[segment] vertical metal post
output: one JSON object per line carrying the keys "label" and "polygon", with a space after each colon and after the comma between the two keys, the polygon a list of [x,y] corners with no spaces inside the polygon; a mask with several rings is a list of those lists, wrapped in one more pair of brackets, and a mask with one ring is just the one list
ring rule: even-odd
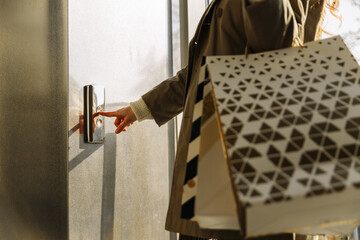
{"label": "vertical metal post", "polygon": [[[181,64],[181,68],[185,67],[187,63],[188,55],[188,19],[187,0],[179,0],[180,30],[180,44]],[[171,189],[175,157],[177,137],[177,133],[178,125],[177,117],[176,117],[168,122],[168,148],[169,170],[169,188],[171,192]],[[172,46],[173,48],[172,30],[172,0],[168,0],[168,47],[168,75],[169,77],[173,75],[173,53]],[[177,234],[172,232],[170,234],[170,240],[177,240]]]}
{"label": "vertical metal post", "polygon": [[[168,163],[169,169],[168,167],[169,177],[169,192],[171,195],[171,190],[173,174],[173,171],[175,159],[176,143],[177,141],[175,131],[177,131],[176,124],[176,117],[169,121],[167,125],[168,129]],[[168,77],[171,77],[173,74],[173,41],[172,34],[173,30],[172,25],[172,0],[168,0],[167,3],[168,30],[168,70],[167,68]],[[177,234],[173,232],[170,232],[169,239],[172,240],[176,240],[177,238]]]}
{"label": "vertical metal post", "polygon": [[205,7],[206,9],[209,5],[210,4],[210,0],[205,0]]}
{"label": "vertical metal post", "polygon": [[179,5],[180,9],[179,14],[180,12],[180,42],[181,62],[181,68],[185,67],[187,65],[188,55],[188,45],[189,41],[188,32],[188,4],[187,0],[179,0]]}
{"label": "vertical metal post", "polygon": [[[175,142],[175,121],[176,120],[172,119],[168,122],[168,148],[169,170],[169,189],[171,190],[172,175],[175,158],[175,147],[176,149]],[[173,75],[173,52],[172,47],[173,43],[172,34],[172,0],[168,0],[167,2],[168,6],[167,10],[168,22],[168,67],[167,72],[169,78]]]}

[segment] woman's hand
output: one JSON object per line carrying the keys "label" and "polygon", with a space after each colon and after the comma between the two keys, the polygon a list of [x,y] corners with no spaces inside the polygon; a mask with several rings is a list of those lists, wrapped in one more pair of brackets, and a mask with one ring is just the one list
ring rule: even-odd
{"label": "woman's hand", "polygon": [[114,124],[116,127],[115,133],[118,134],[123,131],[127,131],[125,127],[127,127],[133,124],[137,119],[133,111],[130,106],[111,112],[99,112],[99,116],[100,115],[108,117],[116,117]]}

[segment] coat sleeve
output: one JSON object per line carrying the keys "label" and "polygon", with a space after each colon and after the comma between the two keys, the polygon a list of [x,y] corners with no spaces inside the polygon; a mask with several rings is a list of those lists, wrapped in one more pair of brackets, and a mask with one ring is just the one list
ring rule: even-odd
{"label": "coat sleeve", "polygon": [[248,46],[251,51],[256,52],[268,51],[288,47],[290,47],[295,39],[298,35],[298,28],[295,16],[289,0],[243,0],[243,12],[244,28]]}
{"label": "coat sleeve", "polygon": [[187,66],[178,72],[175,76],[164,81],[142,96],[145,103],[150,111],[156,122],[159,126],[165,123],[178,114],[183,111],[184,107],[185,93],[185,83],[187,75]]}

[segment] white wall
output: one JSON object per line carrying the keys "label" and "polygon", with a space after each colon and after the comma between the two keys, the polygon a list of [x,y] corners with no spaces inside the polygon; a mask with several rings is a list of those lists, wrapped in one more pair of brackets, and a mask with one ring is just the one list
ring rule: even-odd
{"label": "white wall", "polygon": [[[327,11],[326,17],[324,23],[324,29],[334,35],[341,35],[352,53],[360,64],[360,2],[357,0],[340,0],[339,10],[342,16],[341,22],[337,19],[328,12]],[[330,36],[326,34],[323,34],[324,39]]]}
{"label": "white wall", "polygon": [[160,128],[152,121],[137,122],[125,132],[118,135],[114,134],[113,119],[105,119],[106,140],[104,144],[84,144],[82,135],[77,127],[82,110],[82,86],[89,84],[100,84],[105,86],[106,111],[114,110],[127,105],[131,101],[136,100],[145,92],[167,77],[167,1],[83,0],[69,1],[69,105],[69,224],[71,240],[84,239],[169,239],[169,233],[164,230],[168,199],[169,182],[168,171],[167,129],[166,125]]}

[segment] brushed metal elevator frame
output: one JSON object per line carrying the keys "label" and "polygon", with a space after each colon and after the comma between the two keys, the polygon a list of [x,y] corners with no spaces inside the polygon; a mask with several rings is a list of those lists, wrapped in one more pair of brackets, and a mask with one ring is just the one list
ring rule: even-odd
{"label": "brushed metal elevator frame", "polygon": [[0,239],[48,239],[61,240],[68,239],[68,89],[68,0],[57,1],[43,0],[37,1],[17,0],[15,1],[2,1],[0,8],[0,103],[0,129],[2,136],[0,143]]}

